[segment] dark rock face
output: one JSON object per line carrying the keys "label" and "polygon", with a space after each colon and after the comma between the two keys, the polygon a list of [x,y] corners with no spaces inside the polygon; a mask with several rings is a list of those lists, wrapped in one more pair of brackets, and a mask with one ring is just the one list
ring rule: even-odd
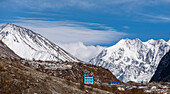
{"label": "dark rock face", "polygon": [[161,60],[159,64],[155,73],[150,81],[151,82],[155,81],[158,82],[162,81],[165,82],[170,82],[170,50]]}

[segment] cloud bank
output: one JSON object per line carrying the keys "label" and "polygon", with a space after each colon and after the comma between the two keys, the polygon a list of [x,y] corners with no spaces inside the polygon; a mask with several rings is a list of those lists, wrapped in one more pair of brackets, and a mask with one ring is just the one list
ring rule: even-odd
{"label": "cloud bank", "polygon": [[108,27],[104,25],[96,23],[77,22],[73,21],[48,21],[37,19],[39,20],[35,20],[35,18],[21,18],[17,20],[14,20],[14,23],[30,29],[44,36],[50,40],[55,43],[70,43],[81,42],[85,44],[86,45],[106,45],[114,42],[118,40],[127,35],[126,33],[120,32],[111,27]]}
{"label": "cloud bank", "polygon": [[105,48],[107,47],[97,46],[92,46],[94,45],[88,46],[84,45],[82,42],[78,42],[76,43],[69,43],[65,44],[61,43],[57,43],[57,45],[58,45],[64,49],[68,52],[72,54],[74,56],[80,59],[81,60],[85,61],[86,62],[87,62],[91,59],[97,55]]}
{"label": "cloud bank", "polygon": [[[105,47],[98,45],[101,45],[114,44],[112,43],[127,35],[126,33],[120,32],[111,27],[108,27],[104,25],[96,23],[77,22],[73,21],[44,21],[47,19],[41,18],[35,19],[37,18],[29,18],[17,17],[17,20],[13,20],[14,24],[22,26],[32,30],[37,33],[41,34],[42,35],[51,41],[55,43],[74,56],[86,62],[87,62],[92,58],[99,54]],[[93,46],[96,45],[98,46]]]}

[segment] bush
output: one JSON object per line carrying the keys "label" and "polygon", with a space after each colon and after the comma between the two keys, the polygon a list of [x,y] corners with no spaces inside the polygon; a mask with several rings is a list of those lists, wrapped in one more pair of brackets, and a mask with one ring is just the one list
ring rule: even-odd
{"label": "bush", "polygon": [[69,81],[71,81],[68,77],[66,80],[66,84],[71,85],[71,82]]}
{"label": "bush", "polygon": [[84,91],[85,89],[84,82],[80,82],[80,86],[79,89]]}
{"label": "bush", "polygon": [[133,88],[131,91],[132,94],[144,94],[144,90],[142,89]]}

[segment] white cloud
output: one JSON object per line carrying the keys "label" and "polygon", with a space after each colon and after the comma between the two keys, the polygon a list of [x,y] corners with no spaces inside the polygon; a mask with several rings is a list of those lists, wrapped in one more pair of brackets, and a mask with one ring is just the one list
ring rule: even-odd
{"label": "white cloud", "polygon": [[143,14],[139,14],[144,16],[148,18],[143,18],[143,21],[154,22],[170,22],[170,16],[168,17],[161,15],[155,15]]}
{"label": "white cloud", "polygon": [[93,45],[102,44],[106,45],[114,42],[128,34],[125,33],[116,31],[114,28],[105,26],[105,25],[100,24],[96,23],[75,22],[73,21],[50,21],[36,20],[29,18],[20,18],[19,20],[15,20],[15,24],[20,25],[24,27],[28,28],[44,36],[53,42],[58,43],[66,43],[81,42],[85,43],[87,45]]}
{"label": "white cloud", "polygon": [[159,16],[147,15],[149,17],[156,19],[158,19],[166,21],[170,21],[170,17],[167,17],[159,15]]}
{"label": "white cloud", "polygon": [[80,59],[81,60],[85,61],[86,62],[87,62],[91,59],[97,55],[105,48],[107,47],[98,46],[94,46],[90,45],[92,46],[87,46],[82,43],[83,42],[78,42],[76,43],[69,43],[65,44],[61,43],[57,43],[57,45],[58,45],[68,52],[72,54],[74,56]]}
{"label": "white cloud", "polygon": [[94,57],[102,51],[105,47],[99,46],[92,46],[95,45],[101,45],[114,44],[112,43],[118,40],[124,36],[128,34],[120,32],[119,32],[114,29],[115,28],[105,26],[105,25],[100,24],[96,23],[74,22],[76,21],[44,21],[44,20],[40,18],[37,20],[34,19],[36,18],[28,18],[18,17],[18,20],[13,20],[14,22],[14,24],[22,26],[32,30],[37,33],[42,34],[40,35],[44,36],[51,41],[55,43],[64,49],[81,60],[88,62],[90,59]]}

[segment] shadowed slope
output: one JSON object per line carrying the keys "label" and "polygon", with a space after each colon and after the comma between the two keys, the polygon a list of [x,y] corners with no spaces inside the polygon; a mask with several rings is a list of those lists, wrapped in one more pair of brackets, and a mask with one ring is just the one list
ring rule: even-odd
{"label": "shadowed slope", "polygon": [[161,81],[166,82],[170,82],[170,50],[161,60],[154,75],[153,76],[150,82],[154,81],[159,82]]}
{"label": "shadowed slope", "polygon": [[13,58],[19,59],[20,57],[14,53],[11,49],[8,48],[6,44],[4,44],[0,39],[0,55],[3,57],[11,58],[15,59]]}

